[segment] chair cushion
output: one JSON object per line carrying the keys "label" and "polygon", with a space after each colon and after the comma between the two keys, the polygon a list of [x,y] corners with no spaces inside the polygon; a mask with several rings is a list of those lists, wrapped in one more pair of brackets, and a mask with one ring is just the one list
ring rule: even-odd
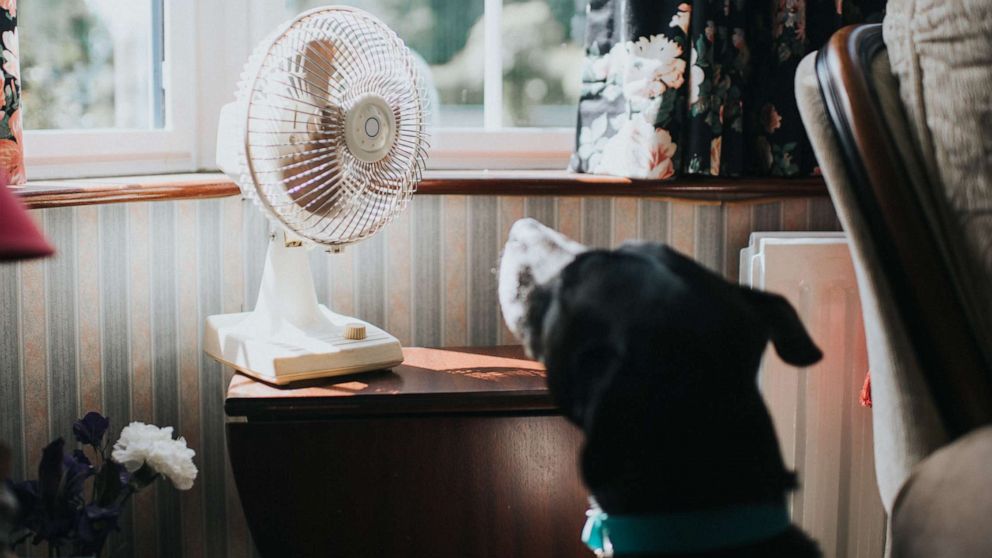
{"label": "chair cushion", "polygon": [[[967,248],[968,287],[973,291],[970,296],[983,310],[986,317],[992,314],[992,298],[983,287],[992,279],[992,134],[988,133],[992,125],[992,3],[987,0],[889,0],[883,27],[884,37],[893,71],[897,78],[918,150],[923,156],[931,184],[937,184],[947,202],[949,224]],[[988,320],[983,320],[985,331],[992,331]]]}
{"label": "chair cushion", "polygon": [[931,455],[918,466],[901,490],[896,501],[892,517],[892,558],[927,558],[992,556],[992,537],[989,532],[989,519],[992,513],[992,427],[985,427],[961,438]]}

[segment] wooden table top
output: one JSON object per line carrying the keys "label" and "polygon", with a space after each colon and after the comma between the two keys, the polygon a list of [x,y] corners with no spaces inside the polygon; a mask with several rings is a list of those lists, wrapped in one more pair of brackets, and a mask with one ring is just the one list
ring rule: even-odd
{"label": "wooden table top", "polygon": [[404,348],[405,363],[392,369],[302,382],[283,387],[267,384],[237,373],[229,385],[225,406],[227,416],[266,419],[284,419],[409,414],[489,413],[524,412],[554,412],[555,408],[547,391],[543,365],[527,358],[520,346],[431,349],[425,348]]}

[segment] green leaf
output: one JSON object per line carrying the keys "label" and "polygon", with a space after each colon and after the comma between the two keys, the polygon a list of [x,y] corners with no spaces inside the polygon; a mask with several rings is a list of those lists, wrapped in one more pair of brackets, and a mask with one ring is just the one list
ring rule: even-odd
{"label": "green leaf", "polygon": [[712,94],[713,88],[712,84],[712,80],[707,76],[700,85],[699,92],[699,97],[708,97]]}
{"label": "green leaf", "polygon": [[793,161],[793,154],[796,144],[794,141],[781,146],[777,144],[772,145],[773,159],[771,174],[778,176],[793,176],[799,173],[798,165]]}
{"label": "green leaf", "polygon": [[721,135],[722,131],[722,124],[720,121],[718,110],[712,110],[707,116],[705,120],[708,125],[709,123],[712,133],[716,136]]}
{"label": "green leaf", "polygon": [[707,51],[707,42],[705,38],[705,34],[700,34],[696,41],[697,60],[696,65],[702,68],[705,68],[709,66]]}
{"label": "green leaf", "polygon": [[159,478],[159,474],[150,466],[145,462],[141,467],[132,473],[130,479],[129,483],[134,492],[136,492],[151,484]]}
{"label": "green leaf", "polygon": [[714,89],[715,93],[719,96],[721,101],[726,98],[726,97],[731,85],[731,81],[728,76],[722,75],[719,79],[715,84]]}
{"label": "green leaf", "polygon": [[677,90],[669,88],[659,98],[660,103],[658,109],[657,116],[654,125],[664,127],[670,122],[673,110],[674,110],[677,96]]}
{"label": "green leaf", "polygon": [[9,126],[9,115],[5,114],[0,122],[0,139],[12,139],[13,136]]}
{"label": "green leaf", "polygon": [[96,497],[96,503],[102,507],[107,507],[117,499],[123,489],[123,485],[120,480],[120,473],[115,463],[109,462],[105,462],[94,480],[94,493]]}

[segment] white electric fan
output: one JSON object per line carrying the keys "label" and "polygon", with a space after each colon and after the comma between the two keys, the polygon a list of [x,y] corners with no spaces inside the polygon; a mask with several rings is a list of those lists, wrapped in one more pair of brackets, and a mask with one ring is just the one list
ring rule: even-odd
{"label": "white electric fan", "polygon": [[259,45],[245,67],[235,102],[223,107],[218,133],[217,163],[275,224],[254,312],[208,316],[203,349],[212,357],[247,374],[274,384],[386,368],[402,363],[403,357],[398,339],[369,323],[334,313],[317,301],[306,250],[318,245],[333,252],[375,234],[406,206],[420,180],[426,157],[425,100],[416,60],[395,33],[372,15],[350,7],[330,6],[311,10],[284,24]]}

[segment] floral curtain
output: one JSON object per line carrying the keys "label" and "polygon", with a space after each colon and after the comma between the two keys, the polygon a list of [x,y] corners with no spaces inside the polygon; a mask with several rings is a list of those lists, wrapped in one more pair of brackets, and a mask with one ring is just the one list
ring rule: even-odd
{"label": "floral curtain", "polygon": [[17,12],[17,0],[0,0],[0,41],[2,48],[2,61],[0,61],[0,76],[2,76],[2,111],[0,111],[0,185],[8,184],[12,185],[23,184],[26,180],[23,165],[23,147],[20,102],[20,80],[16,18]]}
{"label": "floral curtain", "polygon": [[867,0],[856,2],[805,0],[590,0],[576,146],[570,166],[573,171],[665,180],[680,175],[742,176],[747,175],[807,176],[818,172],[793,95],[793,79],[798,62],[808,53],[818,49],[842,24],[881,20],[885,0]]}

